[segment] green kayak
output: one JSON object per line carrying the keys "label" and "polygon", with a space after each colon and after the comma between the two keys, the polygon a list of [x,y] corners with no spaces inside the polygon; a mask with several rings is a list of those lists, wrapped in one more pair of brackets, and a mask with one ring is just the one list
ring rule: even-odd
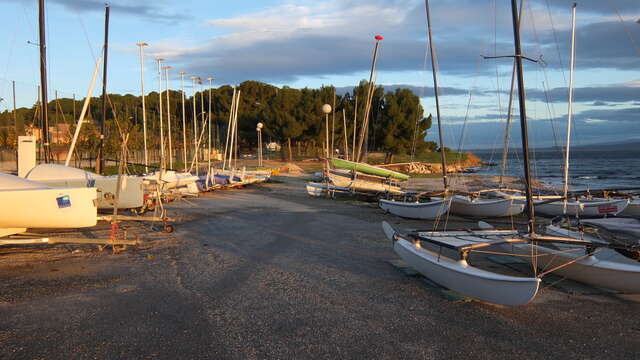
{"label": "green kayak", "polygon": [[357,171],[368,174],[373,175],[384,177],[389,177],[400,180],[408,180],[409,176],[405,174],[383,168],[371,165],[364,163],[358,163],[341,159],[335,158],[330,158],[330,161],[333,166],[340,169],[352,170]]}

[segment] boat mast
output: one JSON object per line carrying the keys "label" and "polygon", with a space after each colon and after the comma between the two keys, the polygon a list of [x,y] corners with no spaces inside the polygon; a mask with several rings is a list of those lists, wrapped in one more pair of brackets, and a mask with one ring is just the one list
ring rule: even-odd
{"label": "boat mast", "polygon": [[146,108],[145,104],[144,81],[144,54],[143,47],[149,45],[143,42],[135,43],[139,47],[139,51],[141,70],[141,93],[142,105],[143,127],[144,156],[145,172],[146,174],[148,171],[148,159],[147,136],[147,127]]}
{"label": "boat mast", "polygon": [[110,6],[106,3],[105,10],[105,24],[103,56],[104,57],[103,68],[102,95],[102,115],[100,127],[100,133],[98,151],[96,159],[96,173],[101,174],[104,172],[104,139],[106,118],[107,106],[107,95],[106,91],[107,87],[107,71],[108,49],[108,42],[109,20]]}
{"label": "boat mast", "polygon": [[429,47],[431,60],[434,88],[434,93],[435,97],[438,128],[440,147],[442,171],[444,190],[446,193],[448,189],[446,166],[446,157],[444,149],[445,149],[442,130],[441,120],[438,91],[437,73],[435,59],[435,51],[432,38],[432,32],[430,16],[429,0],[425,0],[425,5],[428,29]]}
{"label": "boat mast", "polygon": [[567,205],[567,201],[569,182],[568,184],[570,148],[570,141],[572,121],[573,84],[573,78],[575,59],[575,34],[576,8],[577,4],[575,2],[572,7],[572,22],[571,45],[570,67],[569,80],[568,106],[567,129],[566,147],[564,168],[563,207],[563,212],[566,213]]}
{"label": "boat mast", "polygon": [[183,144],[183,150],[184,172],[187,172],[187,147],[186,124],[185,100],[184,83],[184,76],[187,72],[180,72],[181,80],[181,91],[182,113],[182,122]]}
{"label": "boat mast", "polygon": [[371,110],[371,106],[373,95],[375,91],[375,69],[379,50],[380,42],[384,38],[381,36],[376,34],[375,39],[376,41],[374,49],[372,62],[369,81],[367,91],[367,96],[365,104],[365,112],[363,117],[363,121],[357,150],[357,154],[354,158],[353,162],[358,162],[362,161],[363,153],[367,150],[363,148],[363,144],[365,147],[369,144],[365,143],[365,137],[369,138],[368,137],[368,131],[369,113]]}
{"label": "boat mast", "polygon": [[516,0],[511,0],[513,29],[514,33],[514,39],[515,57],[517,74],[521,132],[524,164],[524,171],[526,191],[526,206],[528,218],[528,231],[530,235],[534,234],[535,219],[532,192],[529,155],[528,144],[528,132],[526,114],[526,110],[522,58],[520,38],[520,24],[517,7]]}
{"label": "boat mast", "polygon": [[513,101],[515,85],[516,71],[516,64],[514,60],[511,81],[511,85],[510,89],[508,106],[507,119],[505,129],[503,144],[503,149],[501,169],[501,173],[499,183],[501,187],[504,185],[504,179],[506,171],[508,158],[509,146],[510,131],[512,114],[513,106]]}
{"label": "boat mast", "polygon": [[46,53],[45,15],[45,11],[44,0],[38,0],[39,8],[39,37],[40,59],[41,92],[40,90],[41,100],[42,132],[42,141],[44,153],[44,162],[48,163],[50,156],[48,126],[48,108],[47,85]]}

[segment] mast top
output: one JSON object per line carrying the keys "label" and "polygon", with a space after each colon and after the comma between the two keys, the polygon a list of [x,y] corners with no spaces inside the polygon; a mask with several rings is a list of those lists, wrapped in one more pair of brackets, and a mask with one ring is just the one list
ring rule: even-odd
{"label": "mast top", "polygon": [[383,40],[383,37],[381,35],[377,35],[376,34],[375,39],[379,41]]}

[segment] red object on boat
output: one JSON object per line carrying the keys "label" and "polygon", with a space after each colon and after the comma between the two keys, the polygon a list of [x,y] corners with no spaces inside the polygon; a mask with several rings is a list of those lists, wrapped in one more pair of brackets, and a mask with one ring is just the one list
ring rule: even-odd
{"label": "red object on boat", "polygon": [[379,41],[382,40],[383,40],[383,37],[381,35],[377,35],[376,34],[375,39]]}

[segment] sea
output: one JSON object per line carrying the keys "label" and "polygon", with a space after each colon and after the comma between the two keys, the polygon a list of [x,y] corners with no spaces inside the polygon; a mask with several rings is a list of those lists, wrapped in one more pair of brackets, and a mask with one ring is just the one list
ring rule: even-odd
{"label": "sea", "polygon": [[[569,189],[574,191],[628,187],[640,187],[640,149],[630,149],[620,150],[608,149],[602,150],[581,148],[570,151],[569,177]],[[563,151],[546,148],[541,150],[530,150],[532,176],[546,185],[556,188],[563,188],[564,156]],[[494,164],[490,166],[483,166],[474,169],[477,174],[501,175],[502,150],[474,150],[474,154],[481,158],[483,162]],[[524,177],[522,152],[511,148],[507,165],[506,175],[520,178]]]}

